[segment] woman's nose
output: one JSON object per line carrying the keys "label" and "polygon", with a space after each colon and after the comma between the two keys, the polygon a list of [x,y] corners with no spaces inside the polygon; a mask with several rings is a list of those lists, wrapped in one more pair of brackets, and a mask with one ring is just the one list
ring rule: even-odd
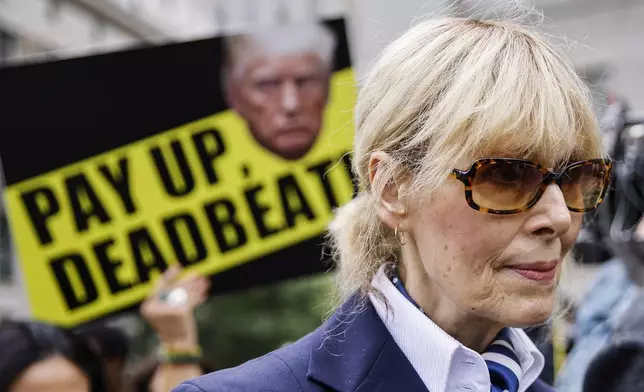
{"label": "woman's nose", "polygon": [[533,208],[533,217],[528,222],[528,228],[531,233],[536,235],[555,238],[564,234],[570,229],[572,222],[571,212],[568,208],[563,194],[558,185],[552,184],[547,187],[538,203]]}

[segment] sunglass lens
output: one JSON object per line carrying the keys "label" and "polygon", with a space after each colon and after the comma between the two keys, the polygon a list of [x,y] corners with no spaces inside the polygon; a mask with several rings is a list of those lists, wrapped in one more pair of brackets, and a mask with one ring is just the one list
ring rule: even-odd
{"label": "sunglass lens", "polygon": [[562,178],[561,183],[561,187],[566,203],[569,208],[586,211],[595,208],[599,203],[606,184],[606,179],[607,165],[603,162],[590,163],[574,167],[567,169]]}
{"label": "sunglass lens", "polygon": [[503,211],[508,211],[522,208],[529,204],[539,190],[544,175],[539,168],[528,163],[517,161],[496,161],[484,164],[477,168],[472,184],[472,196],[475,203],[481,207]]}

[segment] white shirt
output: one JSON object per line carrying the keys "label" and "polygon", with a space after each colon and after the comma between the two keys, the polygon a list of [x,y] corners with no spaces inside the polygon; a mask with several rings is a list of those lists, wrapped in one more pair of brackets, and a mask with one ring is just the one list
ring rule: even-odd
{"label": "white shirt", "polygon": [[[396,343],[407,358],[430,392],[452,392],[456,391],[489,392],[491,385],[488,367],[480,354],[466,347],[441,329],[401,294],[386,275],[383,266],[372,280],[372,286],[379,290],[389,303],[389,312],[383,302],[374,295],[370,295],[370,299],[383,322]],[[522,375],[519,381],[519,392],[524,392],[539,376],[544,366],[544,357],[523,330],[510,328],[509,336],[521,366]]]}

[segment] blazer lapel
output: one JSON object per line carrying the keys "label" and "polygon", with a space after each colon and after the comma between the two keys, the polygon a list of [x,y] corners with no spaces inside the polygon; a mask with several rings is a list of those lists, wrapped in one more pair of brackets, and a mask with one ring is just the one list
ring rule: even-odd
{"label": "blazer lapel", "polygon": [[368,391],[381,392],[399,391],[428,392],[426,388],[413,367],[392,338],[368,299],[361,302],[357,296],[352,296],[320,329],[314,339],[307,377],[338,392],[364,392]]}

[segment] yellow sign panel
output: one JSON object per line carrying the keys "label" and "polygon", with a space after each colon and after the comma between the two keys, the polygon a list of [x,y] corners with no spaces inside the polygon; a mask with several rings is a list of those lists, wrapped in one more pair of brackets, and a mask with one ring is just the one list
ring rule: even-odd
{"label": "yellow sign panel", "polygon": [[347,156],[353,142],[352,111],[356,96],[353,72],[348,69],[334,73],[323,129],[311,151],[299,161],[287,161],[269,153],[253,139],[243,120],[231,110],[219,113],[10,186],[5,195],[18,248],[32,313],[36,319],[64,326],[73,326],[137,303],[147,294],[151,281],[169,265],[178,262],[204,274],[215,274],[321,234],[331,218],[334,207],[350,200],[354,192]]}

